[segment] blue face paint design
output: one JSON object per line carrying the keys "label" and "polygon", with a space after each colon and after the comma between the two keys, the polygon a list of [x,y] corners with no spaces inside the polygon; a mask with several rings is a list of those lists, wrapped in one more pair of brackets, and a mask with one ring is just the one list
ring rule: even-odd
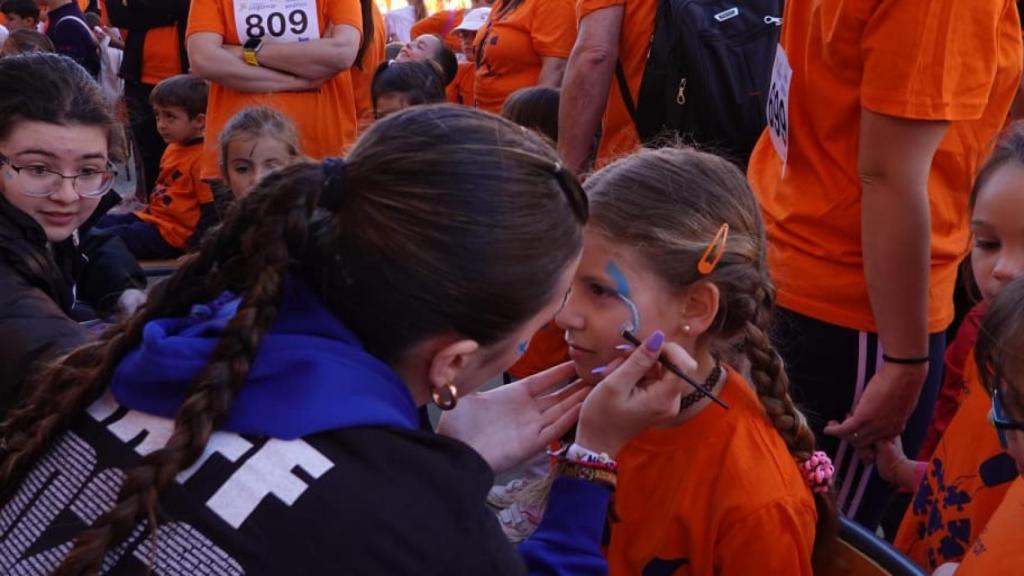
{"label": "blue face paint design", "polygon": [[520,355],[524,355],[527,351],[529,343],[529,341],[522,341],[524,342],[520,342],[517,346],[517,353]]}
{"label": "blue face paint design", "polygon": [[607,265],[605,270],[608,275],[612,278],[616,285],[616,289],[619,295],[628,299],[631,295],[630,288],[624,274],[614,261],[610,261]]}
{"label": "blue face paint design", "polygon": [[632,332],[636,332],[639,328],[640,324],[640,319],[638,310],[635,304],[630,297],[631,294],[629,285],[621,269],[611,260],[606,267],[605,272],[612,278],[616,285],[616,295],[628,308],[630,315],[630,319],[628,324],[624,328]]}

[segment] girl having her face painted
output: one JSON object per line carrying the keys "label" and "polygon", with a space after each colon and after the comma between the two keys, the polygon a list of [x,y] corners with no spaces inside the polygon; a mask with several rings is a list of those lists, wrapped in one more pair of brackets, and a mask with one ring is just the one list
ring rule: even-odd
{"label": "girl having her face painted", "polygon": [[[837,523],[830,487],[831,463],[816,449],[813,435],[789,395],[787,374],[767,335],[775,295],[765,263],[765,237],[759,209],[742,173],[724,159],[689,149],[644,150],[608,166],[586,181],[592,216],[585,229],[583,255],[567,303],[555,319],[564,329],[579,376],[595,382],[610,370],[624,350],[623,329],[629,329],[643,340],[659,332],[688,351],[697,362],[696,384],[728,404],[728,410],[714,404],[700,391],[692,390],[681,400],[678,415],[668,426],[642,433],[619,452],[619,485],[607,554],[611,574],[666,573],[686,564],[689,574],[811,574],[822,566]],[[748,379],[722,361],[738,350],[750,365]]]}

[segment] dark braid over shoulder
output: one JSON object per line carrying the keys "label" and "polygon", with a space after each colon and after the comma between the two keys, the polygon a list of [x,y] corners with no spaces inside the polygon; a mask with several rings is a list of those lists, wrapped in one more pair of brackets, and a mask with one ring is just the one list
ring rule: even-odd
{"label": "dark braid over shoulder", "polygon": [[555,297],[555,283],[580,251],[587,203],[574,179],[559,172],[556,152],[538,136],[501,118],[464,107],[424,106],[388,116],[371,127],[351,150],[337,202],[317,207],[328,175],[320,164],[297,164],[270,175],[230,209],[222,225],[210,231],[197,254],[190,256],[172,277],[152,289],[147,303],[133,318],[117,323],[93,342],[58,360],[25,389],[33,391],[0,427],[0,502],[6,501],[35,462],[105,388],[120,360],[141,341],[145,324],[154,319],[187,316],[194,305],[210,302],[227,291],[240,295],[239,309],[224,329],[205,368],[190,382],[166,446],[145,456],[127,472],[114,506],[79,535],[57,574],[97,573],[108,550],[147,521],[155,550],[160,496],[179,472],[196,461],[245,382],[261,342],[277,316],[287,275],[304,282],[332,313],[347,324],[369,353],[386,363],[400,357],[415,344],[435,335],[457,333],[487,346],[503,340]]}
{"label": "dark braid over shoulder", "polygon": [[[283,278],[291,262],[290,247],[301,253],[322,180],[320,167],[308,165],[267,177],[267,186],[287,176],[310,184],[297,189],[308,193],[269,196],[259,203],[245,203],[239,208],[252,213],[231,218],[231,226],[243,221],[259,223],[234,234],[232,229],[220,230],[211,240],[219,249],[204,252],[226,256],[208,270],[205,262],[195,259],[189,263],[193,273],[208,272],[213,285],[248,286],[243,293],[238,312],[228,324],[206,367],[192,384],[175,418],[174,429],[165,446],[144,457],[137,466],[129,470],[119,492],[116,505],[82,533],[56,574],[67,576],[95,572],[100,567],[107,549],[131,533],[139,518],[147,517],[155,537],[157,507],[160,493],[172,483],[176,475],[199,458],[218,420],[226,415],[236,394],[245,381],[261,340],[275,318],[282,291]],[[238,266],[236,258],[241,254],[249,255],[244,266]],[[267,238],[279,238],[281,242],[266,242]]]}

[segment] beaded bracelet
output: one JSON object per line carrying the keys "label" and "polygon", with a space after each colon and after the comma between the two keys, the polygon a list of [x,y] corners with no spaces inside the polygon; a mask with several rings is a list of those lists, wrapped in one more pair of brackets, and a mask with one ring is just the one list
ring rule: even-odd
{"label": "beaded bracelet", "polygon": [[565,451],[564,456],[567,461],[584,465],[590,467],[600,468],[612,471],[617,471],[617,463],[607,453],[598,453],[574,443]]}
{"label": "beaded bracelet", "polygon": [[560,476],[603,484],[614,490],[617,485],[617,473],[613,471],[569,462],[562,462],[557,469]]}

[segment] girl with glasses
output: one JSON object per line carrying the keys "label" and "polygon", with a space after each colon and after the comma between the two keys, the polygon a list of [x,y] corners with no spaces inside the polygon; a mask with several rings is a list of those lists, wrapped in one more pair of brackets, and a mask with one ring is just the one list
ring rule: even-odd
{"label": "girl with glasses", "polygon": [[[1014,280],[1024,274],[1024,125],[1017,124],[1009,128],[987,161],[978,172],[970,199],[970,224],[973,238],[970,259],[973,279],[983,299],[965,320],[946,358],[948,373],[962,372],[961,378],[946,379],[936,410],[936,425],[942,437],[931,451],[919,455],[920,461],[909,460],[903,453],[899,441],[877,444],[878,470],[883,478],[915,494],[895,537],[894,545],[923,568],[931,572],[943,564],[960,561],[1002,500],[1017,472],[1012,460],[987,421],[992,404],[983,384],[985,376],[975,369],[973,358],[978,355],[984,338],[978,331],[978,321],[992,301]],[[955,351],[965,341],[969,352],[961,365],[955,361]],[[953,415],[942,433],[942,421]]]}
{"label": "girl with glasses", "polygon": [[82,342],[88,333],[77,321],[92,319],[96,313],[113,309],[116,303],[139,299],[140,291],[124,292],[143,285],[145,279],[134,260],[121,243],[108,238],[90,240],[87,246],[79,246],[76,231],[92,214],[115,178],[108,155],[115,121],[92,79],[72,60],[52,54],[33,54],[0,59],[0,164],[0,338],[4,343],[0,356],[0,415],[4,414],[22,390],[22,385],[39,361]]}

